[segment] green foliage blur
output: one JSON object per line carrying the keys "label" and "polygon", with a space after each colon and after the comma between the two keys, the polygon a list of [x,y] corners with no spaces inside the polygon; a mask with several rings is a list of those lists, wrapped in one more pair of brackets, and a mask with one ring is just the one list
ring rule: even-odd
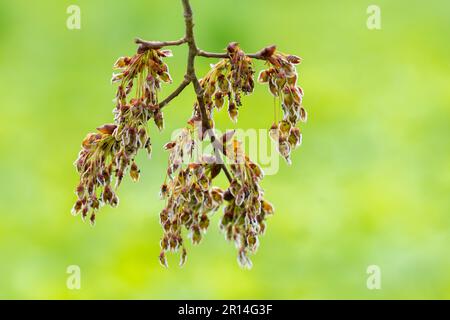
{"label": "green foliage blur", "polygon": [[[281,51],[298,55],[304,59],[299,68],[300,83],[305,92],[304,104],[308,111],[308,123],[302,127],[304,144],[293,153],[293,164],[289,167],[281,158],[279,174],[265,177],[263,184],[267,197],[276,207],[250,271],[238,268],[234,245],[226,242],[218,229],[218,214],[214,218],[204,241],[198,246],[188,245],[188,264],[179,269],[177,255],[169,255],[169,270],[158,264],[160,229],[158,214],[163,205],[157,196],[164,177],[168,156],[161,146],[169,140],[172,131],[183,126],[191,113],[194,96],[190,86],[165,111],[166,129],[161,134],[151,125],[154,154],[150,161],[143,153],[137,158],[142,171],[139,184],[126,180],[119,190],[120,204],[116,210],[106,207],[99,213],[95,229],[70,214],[78,177],[73,164],[85,135],[99,125],[111,122],[115,89],[109,82],[114,61],[120,56],[133,54],[136,48],[132,40],[137,36],[150,40],[176,40],[185,32],[180,1],[132,0],[124,1],[86,0],[42,1],[4,0],[0,2],[0,120],[0,298],[86,299],[202,299],[239,298],[310,299],[450,298],[450,79],[449,2],[444,0],[416,1],[375,1],[381,8],[382,30],[368,30],[366,9],[374,1],[224,0],[191,0],[195,15],[197,43],[205,50],[220,51],[231,41],[238,41],[246,52],[252,52],[275,42]],[[217,114],[216,125],[220,128],[269,128],[273,120],[273,100],[266,87],[257,84],[254,95],[245,97],[237,126],[230,122],[225,110]],[[168,94],[183,78],[187,49],[178,46],[168,61],[174,84],[165,87],[162,96]],[[81,30],[66,29],[67,7],[72,4],[81,7]],[[379,265],[382,275],[382,290],[367,290],[368,265]],[[69,290],[66,286],[68,265],[78,265],[81,269],[81,290]],[[214,60],[200,58],[195,62],[199,75],[205,74]],[[257,72],[265,66],[261,61],[256,61]]]}

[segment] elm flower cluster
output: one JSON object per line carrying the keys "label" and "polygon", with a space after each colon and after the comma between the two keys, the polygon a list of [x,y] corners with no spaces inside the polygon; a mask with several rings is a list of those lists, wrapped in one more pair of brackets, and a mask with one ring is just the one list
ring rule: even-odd
{"label": "elm flower cluster", "polygon": [[80,175],[80,181],[76,189],[76,194],[78,198],[72,210],[72,214],[76,215],[81,211],[82,218],[85,219],[90,212],[90,223],[94,224],[97,211],[102,203],[108,204],[113,207],[117,206],[119,200],[111,185],[112,177],[117,171],[115,157],[117,151],[118,145],[111,133],[114,128],[112,124],[108,133],[104,125],[101,132],[88,134],[82,143],[82,149],[75,163],[77,170]]}
{"label": "elm flower cluster", "polygon": [[283,119],[277,123],[274,123],[270,129],[270,137],[277,143],[279,152],[286,160],[290,164],[291,162],[290,157],[291,151],[300,145],[302,136],[300,130],[296,126],[299,121],[306,122],[307,118],[307,114],[305,109],[302,105],[303,91],[297,84],[298,77],[295,65],[300,63],[301,59],[296,56],[283,54],[278,52],[274,52],[267,59],[271,66],[269,69],[261,71],[258,80],[262,83],[268,83],[269,89],[272,95],[280,100],[283,113]]}
{"label": "elm flower cluster", "polygon": [[[159,193],[165,205],[159,215],[163,231],[160,241],[159,262],[167,268],[167,254],[174,251],[180,254],[180,267],[186,263],[188,241],[195,245],[200,243],[210,225],[214,214],[222,207],[223,211],[219,215],[219,227],[227,240],[234,242],[237,249],[237,259],[240,267],[251,268],[252,264],[250,258],[258,249],[260,236],[264,234],[268,217],[274,214],[274,207],[265,198],[261,184],[264,174],[260,166],[247,156],[243,144],[234,136],[235,130],[226,131],[221,137],[215,130],[214,110],[220,111],[226,103],[229,118],[236,123],[244,96],[254,92],[254,78],[253,59],[266,61],[268,69],[261,72],[258,79],[261,83],[266,83],[274,98],[274,122],[268,135],[276,142],[280,154],[290,163],[291,151],[300,145],[302,136],[297,126],[299,121],[306,122],[307,114],[302,104],[303,92],[297,84],[296,66],[301,58],[277,52],[275,45],[267,46],[252,54],[246,54],[236,42],[229,43],[225,52],[216,53],[204,51],[197,46],[194,33],[194,21],[189,0],[182,0],[185,28],[184,37],[176,40],[156,41],[134,40],[139,46],[135,55],[120,57],[114,64],[114,72],[111,80],[117,87],[114,100],[113,121],[98,127],[96,132],[89,133],[83,141],[75,165],[80,179],[75,191],[77,198],[71,213],[90,220],[93,226],[99,208],[104,205],[115,207],[120,203],[116,191],[128,173],[133,181],[139,181],[140,171],[135,161],[138,152],[144,148],[151,157],[152,147],[148,123],[153,121],[160,132],[164,127],[162,108],[178,96],[190,85],[194,87],[196,98],[192,115],[187,124],[164,148],[169,154],[166,175]],[[159,96],[161,86],[172,81],[165,58],[173,56],[171,51],[162,48],[184,45],[188,48],[187,66],[183,81],[160,103]],[[195,68],[196,57],[220,59],[202,79],[198,78]],[[217,186],[217,178],[222,172],[227,182],[224,189]],[[212,151],[203,152],[204,138],[208,136]],[[276,106],[277,101],[284,115],[279,118]]]}
{"label": "elm flower cluster", "polygon": [[[112,83],[119,83],[116,95],[116,109],[114,112],[116,117],[116,121],[119,122],[123,107],[126,110],[135,105],[139,106],[147,111],[142,114],[141,110],[134,112],[136,119],[141,117],[147,121],[153,118],[156,125],[161,131],[163,128],[163,115],[158,106],[158,92],[161,87],[161,82],[171,83],[172,79],[168,71],[168,66],[162,60],[163,57],[172,57],[171,50],[163,50],[149,49],[139,54],[139,52],[132,57],[122,57],[117,60],[114,66],[118,73],[113,74]],[[136,120],[138,123],[142,122],[141,118]],[[130,95],[135,97],[130,99]],[[133,93],[133,86],[135,88]]]}
{"label": "elm flower cluster", "polygon": [[[239,48],[238,44],[234,42],[229,44],[227,48],[227,53],[229,58],[222,60],[215,64],[209,72],[200,82],[204,92],[204,98],[207,109],[210,115],[214,107],[220,110],[223,106],[227,98],[228,101],[228,112],[232,121],[237,122],[238,108],[242,105],[241,98],[242,94],[246,95],[252,93],[254,88],[253,72],[252,60]],[[198,106],[196,103],[195,110],[198,114]]]}
{"label": "elm flower cluster", "polygon": [[234,241],[235,245],[238,250],[238,262],[242,267],[249,268],[253,267],[249,255],[257,251],[259,244],[259,236],[265,233],[266,225],[266,218],[274,213],[274,208],[268,201],[263,198],[264,193],[259,184],[264,176],[262,169],[245,155],[238,140],[234,139],[231,144],[227,147],[227,158],[232,161],[230,168],[234,178],[231,182],[228,188],[224,193],[224,198],[226,204],[223,210],[223,215],[220,221],[220,228],[224,233],[227,240]]}
{"label": "elm flower cluster", "polygon": [[167,267],[166,251],[176,252],[181,250],[180,267],[186,262],[187,253],[182,235],[183,227],[188,231],[188,235],[193,244],[198,244],[202,238],[202,233],[205,233],[210,223],[210,215],[219,209],[223,201],[223,192],[220,188],[212,186],[212,181],[220,171],[220,167],[216,163],[215,156],[203,155],[199,162],[193,162],[183,165],[183,160],[187,157],[192,160],[194,144],[193,135],[193,126],[182,130],[176,139],[166,144],[165,149],[169,151],[169,166],[167,172],[169,181],[161,186],[161,198],[165,200],[166,204],[160,214],[160,220],[164,233],[160,243],[161,249],[159,260],[163,266]]}
{"label": "elm flower cluster", "polygon": [[96,213],[101,205],[108,204],[115,207],[119,201],[115,191],[128,171],[133,181],[138,181],[140,172],[134,158],[140,149],[146,149],[149,155],[151,154],[151,143],[146,122],[153,118],[158,129],[163,129],[163,117],[158,105],[158,93],[161,82],[171,82],[167,66],[161,59],[171,55],[170,51],[150,49],[144,52],[139,52],[131,57],[123,57],[118,59],[113,67],[120,72],[113,74],[112,83],[118,82],[119,84],[116,95],[116,106],[114,110],[114,123],[101,126],[97,128],[98,132],[88,134],[82,144],[82,149],[75,163],[77,170],[80,175],[80,181],[76,189],[77,200],[72,210],[73,214],[81,213],[84,220],[89,213],[91,224],[95,223]]}

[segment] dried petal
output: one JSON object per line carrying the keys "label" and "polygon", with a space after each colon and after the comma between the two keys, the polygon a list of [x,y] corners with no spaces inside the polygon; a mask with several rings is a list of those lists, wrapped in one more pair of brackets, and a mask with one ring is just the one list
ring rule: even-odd
{"label": "dried petal", "polygon": [[139,180],[140,172],[140,171],[137,166],[135,162],[132,162],[132,164],[130,168],[130,177],[131,177],[133,181],[137,182]]}
{"label": "dried petal", "polygon": [[272,215],[274,213],[274,209],[272,204],[269,202],[263,199],[261,202],[261,209],[264,213],[268,215]]}
{"label": "dried petal", "polygon": [[105,124],[101,126],[96,128],[98,131],[104,134],[112,134],[117,127],[117,125],[113,124]]}
{"label": "dried petal", "polygon": [[159,261],[162,266],[166,268],[168,267],[168,265],[165,253],[164,251],[161,251],[159,257]]}
{"label": "dried petal", "polygon": [[261,71],[258,77],[258,81],[261,83],[267,83],[269,80],[269,72],[268,70],[264,70],[262,71]]}
{"label": "dried petal", "polygon": [[183,246],[182,252],[180,256],[180,264],[179,262],[180,267],[184,266],[185,262],[186,264],[187,256],[187,252],[185,248]]}
{"label": "dried petal", "polygon": [[231,102],[230,101],[228,108],[228,112],[231,120],[236,123],[237,122],[238,110],[235,103]]}

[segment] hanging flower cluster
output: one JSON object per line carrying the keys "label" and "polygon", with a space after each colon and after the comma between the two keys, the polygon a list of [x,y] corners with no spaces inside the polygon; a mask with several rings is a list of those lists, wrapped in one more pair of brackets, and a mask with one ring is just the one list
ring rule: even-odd
{"label": "hanging flower cluster", "polygon": [[252,264],[248,254],[256,253],[259,243],[258,236],[263,234],[266,228],[266,218],[274,213],[274,209],[272,205],[263,198],[263,191],[259,184],[264,175],[262,169],[245,155],[238,140],[234,139],[226,148],[227,158],[231,161],[230,168],[234,178],[231,182],[228,188],[224,193],[224,199],[226,203],[223,211],[224,213],[220,221],[220,228],[224,233],[227,240],[234,242],[238,251],[238,262],[242,267],[251,268]]}
{"label": "hanging flower cluster", "polygon": [[[157,104],[159,91],[161,82],[171,82],[167,66],[160,58],[171,56],[170,51],[150,49],[144,52],[138,53],[131,57],[123,57],[118,59],[114,66],[118,73],[113,74],[112,83],[118,82],[119,84],[116,95],[116,106],[114,110],[114,123],[97,127],[98,133],[91,133],[84,139],[81,150],[75,164],[80,177],[80,182],[76,189],[76,193],[78,198],[72,210],[73,214],[81,212],[84,220],[90,212],[90,220],[92,224],[95,222],[96,212],[102,204],[109,204],[114,207],[118,204],[118,198],[115,191],[128,170],[133,181],[139,180],[139,170],[134,160],[139,149],[145,148],[150,156],[151,152],[151,143],[146,122],[153,118],[157,127],[161,130],[163,126],[163,116]],[[111,186],[113,178],[115,178],[115,185]]]}
{"label": "hanging flower cluster", "polygon": [[[119,126],[130,127],[146,126],[147,121],[153,118],[157,127],[162,130],[164,125],[163,120],[163,115],[158,106],[158,91],[160,90],[162,82],[171,83],[172,79],[168,71],[168,66],[162,60],[163,57],[172,57],[171,50],[160,50],[150,49],[141,53],[137,53],[132,57],[122,57],[117,60],[114,66],[120,72],[113,74],[112,83],[119,83],[116,94],[116,108],[114,111],[115,119]],[[134,98],[128,97],[134,93]],[[133,86],[136,87],[133,93]]]}
{"label": "hanging flower cluster", "polygon": [[86,136],[82,143],[82,149],[75,163],[77,170],[80,175],[80,181],[76,189],[76,194],[78,198],[71,212],[75,215],[81,211],[84,220],[90,212],[90,220],[92,224],[95,222],[95,213],[99,208],[101,203],[107,203],[114,207],[118,205],[118,198],[111,186],[112,177],[117,172],[116,167],[116,161],[113,162],[118,146],[115,140],[111,133],[91,133]]}
{"label": "hanging flower cluster", "polygon": [[[204,98],[207,109],[210,115],[214,107],[220,110],[227,99],[228,103],[228,112],[230,117],[233,122],[237,122],[238,108],[242,106],[241,97],[242,94],[249,94],[253,92],[254,86],[252,61],[239,47],[237,43],[233,42],[228,45],[227,52],[229,58],[221,60],[216,64],[211,66],[212,68],[209,72],[200,82],[204,92]],[[196,103],[194,109],[198,115],[198,104]]]}
{"label": "hanging flower cluster", "polygon": [[[77,199],[72,211],[74,215],[81,213],[83,219],[88,218],[94,225],[97,211],[104,203],[113,207],[118,205],[117,189],[127,173],[136,182],[141,174],[135,160],[138,150],[145,149],[150,157],[152,150],[148,124],[151,119],[159,130],[164,129],[164,118],[161,108],[181,93],[189,84],[193,84],[196,95],[193,113],[187,125],[175,138],[163,147],[169,154],[165,180],[159,194],[166,204],[160,213],[160,221],[163,231],[160,243],[161,249],[159,257],[160,263],[167,267],[167,252],[180,252],[180,265],[184,265],[187,256],[185,232],[193,244],[198,244],[209,227],[211,217],[223,205],[219,226],[228,241],[233,241],[237,249],[238,264],[249,269],[252,264],[249,256],[258,250],[260,236],[266,231],[266,219],[274,213],[274,208],[264,197],[264,192],[260,185],[264,175],[262,169],[245,154],[243,145],[234,136],[234,131],[228,131],[220,137],[216,136],[213,114],[215,109],[220,110],[226,103],[230,120],[237,122],[239,109],[242,105],[242,96],[252,93],[254,89],[254,73],[252,59],[265,60],[270,67],[259,74],[259,82],[267,83],[271,93],[280,104],[284,115],[280,120],[275,109],[275,119],[269,133],[271,138],[277,143],[279,152],[290,164],[290,154],[301,142],[301,133],[297,125],[299,121],[306,122],[307,114],[302,104],[303,92],[297,84],[297,73],[295,65],[300,64],[300,57],[278,53],[274,45],[266,47],[254,54],[246,54],[235,41],[228,45],[225,53],[212,53],[204,51],[197,47],[194,35],[192,15],[189,0],[183,0],[186,30],[184,38],[172,41],[147,41],[136,39],[139,48],[133,56],[119,58],[115,63],[111,82],[117,84],[113,123],[104,124],[84,139],[75,165],[80,177],[76,191]],[[160,103],[158,97],[161,85],[172,81],[165,58],[172,56],[171,51],[160,48],[183,44],[189,45],[188,67],[183,82]],[[198,80],[194,63],[197,56],[221,58],[202,79]],[[212,154],[200,152],[199,148],[205,136],[209,136],[213,150]],[[215,180],[223,172],[229,183],[224,190],[214,185]]]}
{"label": "hanging flower cluster", "polygon": [[[223,201],[223,192],[220,188],[212,186],[212,181],[220,172],[220,167],[214,156],[203,155],[199,162],[193,162],[193,152],[195,144],[193,138],[194,130],[192,126],[182,130],[175,140],[166,144],[165,149],[169,151],[169,164],[167,172],[168,180],[161,187],[160,197],[165,200],[166,204],[160,214],[160,221],[164,232],[161,242],[161,252],[159,258],[162,265],[167,267],[166,251],[176,252],[181,249],[180,265],[185,264],[187,252],[183,242],[182,231],[183,227],[188,231],[188,235],[193,244],[198,244],[202,238],[202,233],[206,232],[210,222],[210,215],[219,209]],[[185,161],[191,161],[184,165]]]}
{"label": "hanging flower cluster", "polygon": [[302,105],[303,91],[297,84],[298,77],[295,65],[300,63],[301,59],[296,56],[283,54],[278,52],[275,52],[266,59],[272,65],[269,69],[261,71],[258,80],[262,83],[268,83],[269,89],[271,93],[274,97],[278,98],[281,103],[283,114],[283,119],[277,123],[274,123],[270,129],[270,137],[277,143],[279,153],[285,158],[288,163],[291,163],[290,156],[292,150],[298,147],[301,143],[301,131],[296,126],[299,121],[306,122],[307,118],[307,112]]}

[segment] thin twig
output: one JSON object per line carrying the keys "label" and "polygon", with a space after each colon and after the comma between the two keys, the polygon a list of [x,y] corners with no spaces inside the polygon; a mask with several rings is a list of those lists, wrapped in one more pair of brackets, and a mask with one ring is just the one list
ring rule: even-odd
{"label": "thin twig", "polygon": [[[272,55],[276,48],[276,46],[274,45],[273,45],[265,47],[256,53],[250,54],[246,54],[247,57],[255,59],[266,60]],[[221,58],[225,59],[230,57],[227,53],[221,53],[209,52],[199,49],[198,48],[197,55],[198,56],[199,56],[211,58]]]}
{"label": "thin twig", "polygon": [[177,88],[168,96],[161,102],[159,103],[159,107],[162,108],[167,105],[170,101],[179,95],[184,89],[186,87],[190,84],[191,80],[190,79],[186,74],[183,80]]}
{"label": "thin twig", "polygon": [[185,37],[181,38],[182,39],[171,41],[146,41],[139,38],[135,38],[135,43],[140,45],[138,49],[138,52],[142,52],[149,49],[159,49],[163,47],[170,46],[177,46],[183,44],[187,42],[187,40]]}
{"label": "thin twig", "polygon": [[209,52],[199,49],[197,53],[198,56],[212,58],[225,58],[223,59],[229,58],[229,55],[226,53],[217,53]]}

